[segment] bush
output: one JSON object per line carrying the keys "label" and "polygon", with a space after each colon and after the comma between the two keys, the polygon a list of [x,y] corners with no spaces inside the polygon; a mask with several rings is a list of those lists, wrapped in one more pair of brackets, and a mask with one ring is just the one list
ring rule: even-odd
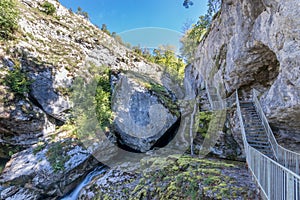
{"label": "bush", "polygon": [[56,11],[56,10],[55,6],[51,3],[50,3],[47,1],[42,4],[43,12],[47,14],[48,15],[53,15]]}
{"label": "bush", "polygon": [[15,0],[1,0],[0,3],[0,39],[6,39],[11,38],[11,37],[14,32],[18,27],[18,23],[19,13],[16,7],[16,3]]}
{"label": "bush", "polygon": [[101,128],[105,129],[105,128],[110,126],[112,117],[111,104],[111,95],[110,76],[110,71],[107,67],[104,71],[98,78],[98,82],[96,90],[95,98],[96,102],[96,111],[98,120]]}
{"label": "bush", "polygon": [[4,81],[5,85],[9,87],[11,91],[17,94],[22,95],[29,92],[29,87],[31,83],[31,82],[26,75],[26,73],[22,72],[21,67],[18,65],[16,65],[14,70],[9,72],[6,77]]}

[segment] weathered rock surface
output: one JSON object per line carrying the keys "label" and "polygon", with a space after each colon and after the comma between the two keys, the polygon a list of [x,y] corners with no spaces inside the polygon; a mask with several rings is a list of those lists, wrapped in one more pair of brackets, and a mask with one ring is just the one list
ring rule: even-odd
{"label": "weathered rock surface", "polygon": [[124,199],[214,199],[260,199],[258,192],[254,183],[251,179],[250,175],[243,163],[215,160],[210,160],[193,158],[186,156],[180,157],[177,155],[169,155],[168,157],[146,158],[139,163],[131,163],[128,165],[135,165],[145,170],[140,171],[134,170],[134,166],[122,166],[116,167],[97,177],[82,190],[78,199]]}
{"label": "weathered rock surface", "polygon": [[237,89],[246,91],[254,87],[262,93],[261,103],[271,125],[284,131],[287,135],[289,132],[299,134],[300,132],[300,124],[298,120],[300,115],[300,73],[299,69],[300,63],[300,28],[300,3],[298,0],[272,1],[267,0],[241,1],[224,0],[222,6],[220,14],[213,22],[212,27],[209,33],[201,43],[197,51],[195,62],[186,70],[191,73],[186,77],[192,77],[190,85],[194,87],[195,94],[203,81],[207,81],[209,85],[217,88],[221,96],[228,96]]}
{"label": "weathered rock surface", "polygon": [[63,196],[71,190],[81,181],[83,176],[84,176],[96,166],[98,162],[90,153],[78,144],[77,140],[67,139],[63,141],[38,146],[25,150],[13,155],[10,161],[7,163],[5,168],[0,177],[0,184],[6,189],[1,192],[1,198],[8,199],[13,199],[19,197],[27,197],[32,199],[36,199],[36,196],[57,198]]}
{"label": "weathered rock surface", "polygon": [[[9,87],[5,85],[0,85],[0,153],[0,157],[5,157],[6,159],[9,155],[25,148],[27,148],[36,143],[42,136],[54,131],[55,127],[47,117],[45,113],[38,107],[31,102],[26,96],[17,95],[10,91]],[[14,64],[10,61],[4,58],[0,64],[0,76],[3,81],[6,75],[9,70],[14,70]]]}
{"label": "weathered rock surface", "polygon": [[[43,136],[47,133],[55,130],[55,125],[60,125],[67,120],[70,115],[71,103],[69,99],[73,82],[75,78],[79,76],[84,78],[88,81],[94,74],[93,69],[107,66],[113,69],[117,69],[130,70],[150,77],[170,90],[175,91],[178,98],[183,96],[182,90],[178,84],[168,76],[160,66],[150,63],[122,45],[81,16],[71,12],[55,0],[48,0],[54,5],[56,9],[55,17],[44,14],[42,6],[43,0],[36,0],[32,1],[24,0],[19,0],[18,8],[20,11],[19,30],[22,34],[19,35],[17,41],[8,41],[3,45],[0,46],[0,56],[3,64],[0,65],[1,78],[5,77],[7,69],[13,69],[15,61],[20,62],[22,70],[27,73],[27,76],[31,79],[30,92],[26,94],[29,98],[20,97],[20,99],[8,101],[5,105],[1,102],[0,117],[3,122],[0,131],[19,137],[18,132],[26,133],[30,138],[37,138],[36,134]],[[30,106],[32,111],[32,116],[23,112],[19,104],[25,104],[21,107]],[[13,95],[1,84],[1,97]],[[10,143],[5,137],[4,143]],[[17,112],[19,117],[14,117]],[[27,138],[21,139],[25,142]]]}
{"label": "weathered rock surface", "polygon": [[[127,74],[118,74],[118,80],[115,84],[112,100],[112,110],[114,113],[114,120],[113,124],[119,143],[137,151],[144,152],[149,150],[164,136],[167,141],[168,136],[171,137],[176,133],[176,125],[178,128],[178,121],[180,118],[179,108],[176,104],[175,99],[172,99],[172,94],[164,87],[148,80],[144,80],[129,73]],[[147,89],[146,83],[149,85]]]}

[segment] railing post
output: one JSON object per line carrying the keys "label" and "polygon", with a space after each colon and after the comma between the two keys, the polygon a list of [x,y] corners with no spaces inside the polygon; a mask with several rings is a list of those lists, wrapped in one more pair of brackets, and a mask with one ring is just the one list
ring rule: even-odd
{"label": "railing post", "polygon": [[296,169],[295,167],[296,174],[299,174],[299,161],[297,157],[296,160],[296,167],[295,165]]}
{"label": "railing post", "polygon": [[271,192],[271,165],[269,160],[267,158],[267,186],[268,186],[267,190],[268,198],[270,198]]}
{"label": "railing post", "polygon": [[286,183],[287,191],[286,189],[287,196],[287,200],[291,200],[294,199],[294,191],[293,186],[294,188],[294,183],[293,176],[289,173],[287,171],[286,178]]}
{"label": "railing post", "polygon": [[284,166],[287,167],[287,161],[286,154],[286,150],[284,153]]}

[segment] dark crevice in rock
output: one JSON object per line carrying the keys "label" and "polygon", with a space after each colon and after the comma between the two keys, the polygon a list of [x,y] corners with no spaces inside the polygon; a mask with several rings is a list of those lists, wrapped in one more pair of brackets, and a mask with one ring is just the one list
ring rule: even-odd
{"label": "dark crevice in rock", "polygon": [[65,121],[61,119],[59,119],[51,115],[44,110],[42,106],[34,96],[29,93],[28,98],[31,103],[41,109],[46,115],[49,121],[53,123],[58,126],[60,126],[64,125]]}
{"label": "dark crevice in rock", "polygon": [[176,136],[178,129],[180,125],[181,119],[181,115],[177,120],[165,133],[153,146],[151,149],[156,148],[154,147],[158,147],[160,148],[164,147]]}
{"label": "dark crevice in rock", "polygon": [[[157,140],[150,149],[158,148],[162,148],[169,144],[169,142],[176,136],[179,126],[180,128],[181,117],[181,115],[174,124]],[[115,130],[113,134],[115,136],[113,136],[116,142],[111,141],[117,145],[117,146],[126,151],[137,153],[145,153],[129,146],[124,143],[119,133],[120,131]],[[128,135],[127,136],[128,137],[130,137],[134,138],[132,136]],[[149,140],[151,140],[151,138],[146,139]]]}

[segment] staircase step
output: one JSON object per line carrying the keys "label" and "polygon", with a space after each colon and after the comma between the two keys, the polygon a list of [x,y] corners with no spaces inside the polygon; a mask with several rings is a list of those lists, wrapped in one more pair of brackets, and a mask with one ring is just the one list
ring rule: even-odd
{"label": "staircase step", "polygon": [[255,141],[260,142],[261,141],[265,141],[269,142],[268,138],[266,137],[254,137],[248,136],[247,139],[249,141]]}
{"label": "staircase step", "polygon": [[259,129],[264,128],[262,124],[252,124],[254,125],[250,124],[246,124],[245,127],[246,128],[250,127],[251,128],[261,128]]}
{"label": "staircase step", "polygon": [[244,123],[244,124],[249,126],[262,125],[260,121],[248,121],[248,123]]}
{"label": "staircase step", "polygon": [[246,133],[258,133],[262,134],[266,132],[265,131],[264,129],[257,129],[247,128],[245,129]]}
{"label": "staircase step", "polygon": [[262,149],[266,150],[271,148],[270,144],[266,145],[258,144],[250,144],[250,146],[251,146],[258,149]]}
{"label": "staircase step", "polygon": [[269,141],[268,140],[266,141],[260,141],[248,140],[248,142],[251,146],[252,144],[263,145],[269,145]]}
{"label": "staircase step", "polygon": [[274,154],[272,150],[271,149],[267,151],[265,150],[259,149],[260,152],[266,155],[273,155],[274,157]]}

